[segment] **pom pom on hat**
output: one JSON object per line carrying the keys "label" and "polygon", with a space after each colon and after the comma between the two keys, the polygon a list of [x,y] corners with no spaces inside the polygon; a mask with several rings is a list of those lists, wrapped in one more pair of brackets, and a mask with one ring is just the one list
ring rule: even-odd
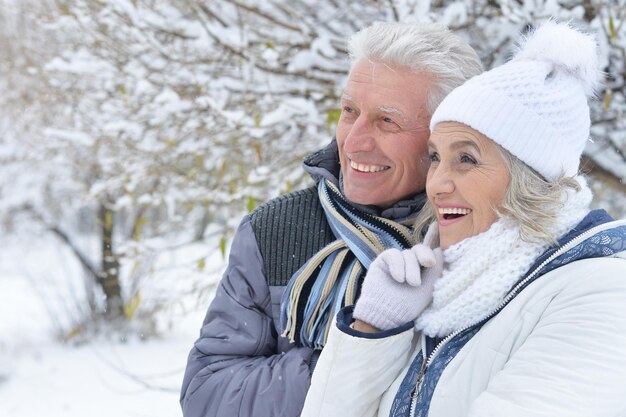
{"label": "pom pom on hat", "polygon": [[587,97],[592,96],[599,83],[599,74],[596,52],[596,43],[592,37],[577,31],[567,24],[548,21],[523,40],[519,50],[511,61],[475,77],[451,92],[442,102],[432,116],[430,126],[431,132],[439,122],[454,121],[468,125],[500,145],[550,181],[556,180],[560,175],[573,176],[577,174],[581,155],[589,137],[590,117]]}
{"label": "pom pom on hat", "polygon": [[518,46],[518,51],[513,60],[543,60],[570,73],[574,77],[578,78],[583,86],[587,96],[593,96],[599,85],[598,63],[596,49],[596,42],[589,36],[575,30],[567,24],[559,24],[551,20],[542,25],[528,36],[526,36]]}

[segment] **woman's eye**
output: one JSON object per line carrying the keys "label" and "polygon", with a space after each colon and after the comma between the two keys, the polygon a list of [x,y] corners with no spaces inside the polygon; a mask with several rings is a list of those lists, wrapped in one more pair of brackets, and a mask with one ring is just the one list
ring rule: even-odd
{"label": "woman's eye", "polygon": [[460,158],[460,162],[466,164],[464,163],[475,165],[477,164],[477,160],[473,157],[471,155],[463,154]]}

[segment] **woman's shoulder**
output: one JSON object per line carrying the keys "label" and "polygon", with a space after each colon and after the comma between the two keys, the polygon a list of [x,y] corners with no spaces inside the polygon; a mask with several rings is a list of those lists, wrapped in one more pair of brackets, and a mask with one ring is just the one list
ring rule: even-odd
{"label": "woman's shoulder", "polygon": [[[580,256],[550,270],[530,284],[511,302],[523,305],[529,303],[533,304],[546,302],[553,305],[560,303],[566,305],[574,300],[581,304],[588,302],[593,304],[598,300],[609,300],[622,310],[626,303],[626,250],[611,250],[605,248],[604,256],[597,256],[602,252],[602,248],[587,248],[583,247],[576,248],[580,252],[587,251],[594,254],[594,256]],[[601,235],[600,239],[605,239],[605,235]]]}
{"label": "woman's shoulder", "polygon": [[538,292],[551,292],[553,299],[553,303],[562,303],[566,305],[574,300],[581,304],[594,305],[598,302],[605,303],[607,307],[611,304],[621,312],[626,302],[626,252],[623,251],[612,255],[604,257],[587,258],[576,261],[555,269],[546,274],[540,281],[544,282],[543,289]]}
{"label": "woman's shoulder", "polygon": [[[541,261],[537,267],[539,274],[561,269],[572,263],[580,266],[580,262],[585,262],[596,258],[595,265],[598,259],[608,259],[613,258],[626,259],[626,219],[620,220],[605,221],[598,224],[588,225],[583,228],[575,229],[560,241],[558,246],[550,250],[537,261]],[[623,264],[610,262],[606,265],[613,267],[623,268]],[[599,263],[604,266],[604,261]]]}
{"label": "woman's shoulder", "polygon": [[[575,269],[582,268],[593,268],[588,272],[593,276],[609,273],[613,271],[621,272],[623,279],[619,281],[626,282],[626,219],[615,220],[601,224],[586,231],[575,240],[577,240],[565,254],[574,257],[576,261],[574,264]],[[597,271],[592,271],[594,267]]]}

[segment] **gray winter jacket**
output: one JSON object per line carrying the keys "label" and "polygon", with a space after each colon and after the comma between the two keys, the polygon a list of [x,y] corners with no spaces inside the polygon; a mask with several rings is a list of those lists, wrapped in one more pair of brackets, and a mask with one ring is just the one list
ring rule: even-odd
{"label": "gray winter jacket", "polygon": [[[181,391],[181,404],[184,417],[245,417],[295,417],[300,415],[309,386],[312,369],[319,353],[308,348],[295,346],[279,335],[278,325],[281,298],[286,284],[294,272],[319,250],[335,239],[318,200],[316,187],[312,187],[282,196],[265,203],[243,219],[236,233],[230,252],[229,263],[209,308],[198,339],[190,353]],[[322,176],[340,184],[337,146],[334,140],[329,146],[309,156],[304,162],[305,169],[317,182]],[[415,213],[423,204],[425,197],[421,194],[410,200],[404,201],[380,213],[375,207],[358,207],[390,219],[400,219]]]}

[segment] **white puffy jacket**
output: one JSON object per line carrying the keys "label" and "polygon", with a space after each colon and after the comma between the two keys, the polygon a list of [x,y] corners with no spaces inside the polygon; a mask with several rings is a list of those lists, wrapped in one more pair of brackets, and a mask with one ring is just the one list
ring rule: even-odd
{"label": "white puffy jacket", "polygon": [[[445,368],[435,388],[428,413],[428,417],[495,416],[604,416],[619,417],[626,416],[626,251],[611,257],[584,259],[562,266],[547,273],[528,286],[494,317],[465,345]],[[331,329],[327,344],[317,364],[302,416],[347,417],[388,416],[398,389],[414,357],[422,351],[423,337],[412,328],[380,338],[370,338],[340,323]],[[603,227],[626,224],[623,220]]]}

